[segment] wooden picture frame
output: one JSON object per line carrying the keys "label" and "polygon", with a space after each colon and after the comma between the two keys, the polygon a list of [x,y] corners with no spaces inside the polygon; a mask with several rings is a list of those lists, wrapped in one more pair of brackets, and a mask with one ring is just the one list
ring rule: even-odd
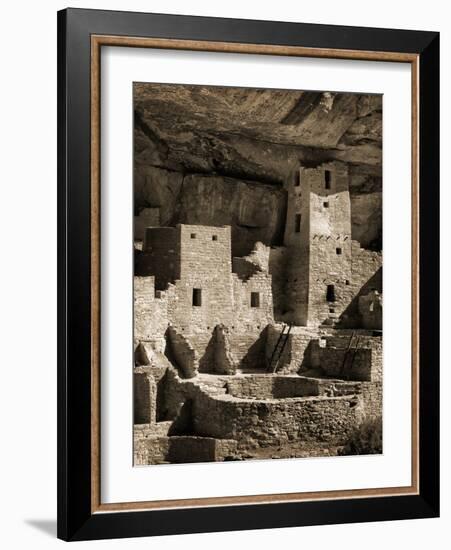
{"label": "wooden picture frame", "polygon": [[[58,354],[58,537],[67,540],[79,540],[355,522],[434,517],[439,514],[439,292],[438,288],[439,236],[438,214],[439,185],[439,33],[429,32],[350,27],[75,9],[58,12]],[[100,499],[100,392],[99,388],[100,280],[100,108],[100,50],[107,45],[134,47],[358,60],[403,62],[412,66],[412,307],[412,375],[412,482],[410,487],[214,498],[136,503],[101,504]]]}

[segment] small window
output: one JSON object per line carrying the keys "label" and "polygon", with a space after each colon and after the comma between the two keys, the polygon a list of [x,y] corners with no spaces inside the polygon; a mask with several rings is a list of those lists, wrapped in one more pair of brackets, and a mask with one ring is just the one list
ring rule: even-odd
{"label": "small window", "polygon": [[328,191],[331,187],[331,171],[327,170],[325,170],[324,175],[325,189],[328,189]]}
{"label": "small window", "polygon": [[192,301],[192,305],[196,307],[201,307],[202,303],[202,290],[197,288],[193,288]]}
{"label": "small window", "polygon": [[260,293],[258,292],[251,292],[251,307],[255,307],[256,308],[260,307]]}
{"label": "small window", "polygon": [[342,253],[342,249],[341,247],[337,247],[336,249],[336,253],[337,255],[341,255]]}
{"label": "small window", "polygon": [[335,308],[329,308],[329,312],[333,314],[334,312],[335,314]]}
{"label": "small window", "polygon": [[213,241],[217,241],[218,240],[218,236],[217,235],[213,235],[212,238]]}
{"label": "small window", "polygon": [[329,206],[329,201],[328,203],[327,201],[323,203],[324,208],[328,208]]}
{"label": "small window", "polygon": [[296,214],[295,217],[295,232],[298,233],[300,232],[301,226],[301,214]]}
{"label": "small window", "polygon": [[301,178],[301,174],[299,169],[296,173],[295,178],[295,184],[294,182],[295,187],[299,187],[300,186]]}
{"label": "small window", "polygon": [[335,294],[335,289],[334,285],[330,284],[332,285],[327,285],[326,300],[329,302],[334,302],[336,301]]}
{"label": "small window", "polygon": [[350,281],[348,280],[346,280],[345,283],[348,287],[350,285]]}
{"label": "small window", "polygon": [[190,239],[195,239],[196,238],[196,234],[195,233],[191,233],[190,237],[192,238]]}

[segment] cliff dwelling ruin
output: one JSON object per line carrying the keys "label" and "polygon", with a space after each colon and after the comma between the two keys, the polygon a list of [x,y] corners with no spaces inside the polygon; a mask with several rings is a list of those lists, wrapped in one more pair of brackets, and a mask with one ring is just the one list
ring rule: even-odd
{"label": "cliff dwelling ruin", "polygon": [[[373,161],[382,144],[378,126],[381,119],[381,98],[351,94],[330,94],[325,104],[321,93],[174,86],[135,84],[135,152],[134,403],[134,465],[337,455],[350,433],[366,420],[382,417],[382,281],[380,157]],[[241,109],[244,100],[250,108],[253,127]],[[230,100],[227,117],[219,100]],[[239,135],[241,131],[241,148],[233,142]],[[363,146],[369,157],[359,158]]]}

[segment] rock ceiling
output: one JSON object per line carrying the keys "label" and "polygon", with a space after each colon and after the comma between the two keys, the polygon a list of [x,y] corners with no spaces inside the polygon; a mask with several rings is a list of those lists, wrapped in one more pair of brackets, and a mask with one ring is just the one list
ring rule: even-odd
{"label": "rock ceiling", "polygon": [[[144,206],[161,206],[163,223],[231,223],[243,238],[245,229],[255,229],[249,240],[257,238],[268,244],[275,244],[280,237],[280,226],[283,222],[284,198],[281,186],[299,162],[313,166],[327,160],[339,160],[349,163],[354,236],[365,246],[380,247],[381,230],[382,96],[325,92],[249,89],[136,83],[134,87],[135,153],[135,203],[138,210]],[[267,219],[268,223],[262,227],[262,219]]]}

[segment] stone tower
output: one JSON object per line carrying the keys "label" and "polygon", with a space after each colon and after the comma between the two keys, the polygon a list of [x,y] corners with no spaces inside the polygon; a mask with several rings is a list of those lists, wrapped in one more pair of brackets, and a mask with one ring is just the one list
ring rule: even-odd
{"label": "stone tower", "polygon": [[287,319],[299,325],[315,326],[321,324],[334,324],[348,303],[346,288],[350,283],[351,275],[351,213],[347,165],[337,162],[329,162],[313,168],[300,167],[285,185],[288,195],[287,217],[284,238],[284,243],[289,249],[287,268],[286,291],[289,307]]}

